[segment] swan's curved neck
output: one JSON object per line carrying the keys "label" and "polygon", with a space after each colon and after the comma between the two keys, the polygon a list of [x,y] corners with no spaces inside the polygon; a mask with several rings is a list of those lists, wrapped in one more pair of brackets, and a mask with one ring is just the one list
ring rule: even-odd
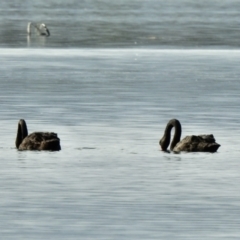
{"label": "swan's curved neck", "polygon": [[169,146],[171,138],[171,131],[173,127],[175,127],[175,131],[173,139],[171,143],[170,150],[173,150],[176,145],[180,140],[181,136],[181,126],[180,122],[176,119],[173,119],[169,121],[165,129],[164,135],[160,141],[160,144],[162,148],[162,150],[166,151],[168,146]]}
{"label": "swan's curved neck", "polygon": [[30,36],[31,32],[31,27],[32,23],[30,22],[29,21],[27,28],[27,32]]}
{"label": "swan's curved neck", "polygon": [[28,133],[27,126],[25,120],[21,119],[20,118],[18,125],[17,135],[15,144],[16,144],[17,149],[18,149],[23,140],[27,135],[28,137]]}

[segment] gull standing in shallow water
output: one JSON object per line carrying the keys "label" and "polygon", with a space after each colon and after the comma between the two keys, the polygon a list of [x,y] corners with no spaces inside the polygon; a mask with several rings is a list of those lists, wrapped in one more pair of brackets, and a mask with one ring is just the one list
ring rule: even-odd
{"label": "gull standing in shallow water", "polygon": [[46,25],[47,24],[41,23],[35,23],[29,22],[27,26],[27,31],[28,35],[31,35],[32,31],[32,28],[34,28],[35,32],[36,30],[38,34],[42,36],[50,36],[50,32]]}
{"label": "gull standing in shallow water", "polygon": [[171,143],[170,150],[176,152],[184,151],[189,152],[216,152],[220,146],[219,144],[215,142],[215,138],[212,134],[208,135],[200,135],[196,136],[194,135],[190,136],[186,136],[185,138],[180,141],[181,135],[181,126],[180,122],[176,119],[171,119],[168,123],[165,129],[164,135],[163,135],[162,139],[160,139],[159,143],[163,151],[167,151],[167,149],[170,143],[171,137],[171,130],[174,126],[175,128],[175,133],[173,139]]}
{"label": "gull standing in shallow water", "polygon": [[18,125],[17,135],[15,145],[16,143],[16,148],[19,150],[40,150],[57,151],[61,150],[60,141],[56,133],[50,132],[35,132],[29,135],[28,134],[27,126],[25,121],[24,119],[20,119]]}

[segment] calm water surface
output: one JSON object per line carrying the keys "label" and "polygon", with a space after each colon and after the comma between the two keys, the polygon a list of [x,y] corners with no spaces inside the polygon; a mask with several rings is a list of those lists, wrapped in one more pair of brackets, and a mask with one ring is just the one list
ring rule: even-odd
{"label": "calm water surface", "polygon": [[[1,155],[0,184],[0,239],[137,239],[240,239],[240,211],[239,163],[240,150],[239,109],[240,43],[239,19],[240,4],[239,0],[204,0],[200,2],[187,0],[111,1],[107,0],[65,1],[54,0],[16,1],[1,0],[0,12],[0,151]],[[168,121],[177,117],[182,123],[183,135],[212,133],[221,146],[216,154],[194,153],[169,154],[161,152],[158,142]],[[14,145],[19,118],[26,119],[29,131],[56,131],[61,139],[62,152],[18,152]],[[26,28],[29,21],[47,23],[51,33],[51,37],[26,36]]]}
{"label": "calm water surface", "polygon": [[[240,48],[240,33],[239,29],[240,21],[239,15],[240,7],[240,0],[204,0],[200,1],[184,0],[130,0],[132,1],[124,0],[115,1],[105,0],[85,0],[81,1],[71,0],[66,1],[60,0],[26,0],[20,4],[15,0],[10,1],[6,0],[1,0],[0,13],[0,47],[36,47],[65,48],[84,47],[99,48],[103,47],[112,48],[118,47],[145,48],[176,48],[203,48]],[[43,22],[47,24],[51,33],[51,38],[39,38],[35,37],[27,38],[26,34],[27,22]]]}
{"label": "calm water surface", "polygon": [[[132,50],[114,49],[47,49],[1,49],[0,80],[1,111],[0,142],[1,159],[0,182],[0,203],[1,227],[0,234],[3,239],[187,239],[237,239],[240,235],[239,226],[240,222],[239,151],[239,74],[240,50],[162,50],[136,49]],[[160,151],[158,143],[167,121],[172,118],[178,118],[183,124],[183,135],[212,133],[221,145],[217,154],[197,153],[166,154]],[[17,124],[19,118],[26,118],[29,131],[56,131],[61,139],[62,152],[18,152],[14,146]]]}

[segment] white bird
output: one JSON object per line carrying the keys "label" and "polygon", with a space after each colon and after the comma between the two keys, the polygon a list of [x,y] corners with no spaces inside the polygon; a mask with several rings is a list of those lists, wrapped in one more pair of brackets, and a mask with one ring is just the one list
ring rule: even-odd
{"label": "white bird", "polygon": [[29,22],[27,26],[27,31],[28,35],[31,35],[32,31],[32,28],[34,28],[35,32],[36,30],[38,34],[42,36],[50,36],[50,32],[46,25],[47,24],[41,23],[35,23]]}

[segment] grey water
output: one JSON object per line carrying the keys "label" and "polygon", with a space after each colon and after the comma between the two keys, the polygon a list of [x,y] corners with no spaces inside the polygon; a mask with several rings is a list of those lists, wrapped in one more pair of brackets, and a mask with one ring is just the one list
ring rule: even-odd
{"label": "grey water", "polygon": [[[240,23],[239,14],[240,4],[239,0],[213,0],[209,1],[205,0],[200,1],[184,0],[170,0],[166,1],[162,0],[133,0],[129,1],[125,0],[114,1],[106,0],[85,0],[81,1],[71,0],[66,1],[52,0],[37,0],[33,1],[27,0],[22,2],[2,0],[0,8],[0,47],[24,47],[27,45],[33,47],[56,47],[60,48],[87,47],[95,48],[104,47],[120,47],[175,48],[176,46],[182,48],[197,48],[202,47],[209,48],[217,48],[221,47],[230,48],[239,48],[240,44],[239,42],[240,34],[239,27]],[[42,38],[32,38],[27,40],[26,30],[28,22],[43,22],[47,24],[53,37],[44,39]]]}
{"label": "grey water", "polygon": [[[240,77],[239,20],[240,1],[203,1],[199,3],[191,1],[142,1],[138,0],[128,1],[49,1],[2,1],[0,9],[0,154],[1,163],[0,174],[0,239],[240,239],[240,190],[239,157],[240,131],[239,127]],[[221,146],[217,153],[182,153],[178,154],[162,152],[158,144],[167,123],[171,118],[178,118],[182,124],[183,136],[197,134],[213,134]],[[15,147],[17,124],[20,118],[26,119],[29,132],[40,131],[55,131],[61,140],[62,151],[56,152],[17,151]],[[26,28],[29,21],[46,23],[51,33],[50,38],[36,35],[26,36]]]}

